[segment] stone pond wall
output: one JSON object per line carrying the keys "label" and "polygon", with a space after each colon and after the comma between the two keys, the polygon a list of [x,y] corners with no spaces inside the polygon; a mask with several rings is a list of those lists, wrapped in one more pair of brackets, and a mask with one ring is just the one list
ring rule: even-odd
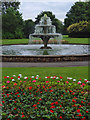
{"label": "stone pond wall", "polygon": [[4,62],[54,62],[69,61],[90,61],[90,54],[88,55],[54,55],[56,56],[52,55],[54,56],[49,55],[35,56],[21,56],[7,55],[0,56],[0,57],[3,63]]}

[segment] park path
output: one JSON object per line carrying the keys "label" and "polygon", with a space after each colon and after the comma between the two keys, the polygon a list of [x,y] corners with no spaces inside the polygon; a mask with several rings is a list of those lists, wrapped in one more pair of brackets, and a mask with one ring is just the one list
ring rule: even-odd
{"label": "park path", "polygon": [[84,66],[88,66],[88,61],[81,61],[77,62],[79,61],[75,61],[73,62],[63,62],[49,63],[42,62],[40,63],[29,63],[15,62],[2,62],[0,65],[0,67],[73,67]]}

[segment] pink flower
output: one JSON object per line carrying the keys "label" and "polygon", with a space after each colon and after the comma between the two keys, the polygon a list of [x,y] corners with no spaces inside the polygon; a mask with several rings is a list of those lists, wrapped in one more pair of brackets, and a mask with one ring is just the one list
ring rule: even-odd
{"label": "pink flower", "polygon": [[59,82],[61,81],[56,81]]}
{"label": "pink flower", "polygon": [[36,80],[31,81],[34,82],[36,82]]}
{"label": "pink flower", "polygon": [[81,84],[81,81],[79,81],[78,84]]}
{"label": "pink flower", "polygon": [[1,103],[0,106],[3,106]]}
{"label": "pink flower", "polygon": [[26,82],[25,80],[24,82]]}
{"label": "pink flower", "polygon": [[82,86],[85,86],[84,82],[83,84],[82,82]]}
{"label": "pink flower", "polygon": [[46,81],[46,83],[49,83],[49,81]]}
{"label": "pink flower", "polygon": [[10,81],[7,81],[7,83],[10,83]]}
{"label": "pink flower", "polygon": [[70,82],[66,81],[67,84]]}

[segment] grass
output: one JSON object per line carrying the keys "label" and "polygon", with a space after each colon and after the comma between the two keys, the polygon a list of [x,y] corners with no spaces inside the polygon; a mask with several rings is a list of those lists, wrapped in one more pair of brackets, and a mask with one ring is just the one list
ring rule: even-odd
{"label": "grass", "polygon": [[29,39],[3,39],[2,42],[3,46],[5,44],[28,44]]}
{"label": "grass", "polygon": [[71,38],[67,36],[69,35],[63,35],[63,40],[69,41],[67,42],[70,43],[79,43],[86,44],[90,44],[89,38]]}
{"label": "grass", "polygon": [[[67,42],[70,43],[79,43],[86,44],[90,44],[89,40],[87,39],[89,38],[71,38],[67,36],[69,35],[63,35],[63,40],[69,41]],[[3,46],[5,44],[28,44],[29,39],[3,39],[2,42]],[[0,43],[1,45],[1,41]],[[37,39],[36,38],[36,40],[37,40]]]}
{"label": "grass", "polygon": [[4,76],[8,76],[7,75],[11,76],[15,74],[16,75],[20,74],[20,73],[24,76],[41,75],[39,76],[43,78],[46,76],[52,76],[56,75],[57,76],[62,76],[65,80],[67,77],[71,77],[76,79],[80,79],[80,78],[84,79],[88,79],[88,67],[58,67],[60,68],[56,67],[52,68],[53,67],[47,67],[41,68],[43,67],[32,68],[34,67],[26,68],[20,68],[16,67],[18,68],[2,68],[2,79],[4,79]]}

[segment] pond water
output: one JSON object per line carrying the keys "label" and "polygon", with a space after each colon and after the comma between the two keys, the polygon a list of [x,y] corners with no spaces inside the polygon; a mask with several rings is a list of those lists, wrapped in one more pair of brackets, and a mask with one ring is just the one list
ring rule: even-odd
{"label": "pond water", "polygon": [[90,46],[86,45],[68,45],[62,44],[64,45],[60,44],[51,44],[47,46],[49,46],[53,49],[40,49],[41,46],[42,48],[43,44],[34,45],[36,44],[33,45],[12,45],[2,46],[2,53],[0,53],[0,54],[5,55],[34,55],[32,56],[39,55],[77,55],[82,54],[80,55],[85,54],[89,54],[88,46],[89,48]]}

